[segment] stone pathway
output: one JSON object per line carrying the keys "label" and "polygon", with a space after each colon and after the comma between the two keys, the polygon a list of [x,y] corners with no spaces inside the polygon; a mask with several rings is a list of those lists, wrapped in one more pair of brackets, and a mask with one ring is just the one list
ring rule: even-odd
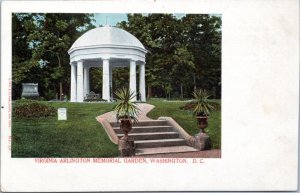
{"label": "stone pathway", "polygon": [[[179,153],[181,152],[173,153],[156,154],[148,155],[138,155],[135,157],[144,157],[163,158],[221,158],[221,150],[219,149],[212,149],[214,150],[201,151],[185,152]],[[146,116],[155,106],[145,103],[138,103],[138,105],[140,109],[140,113],[138,116],[138,120],[141,121],[152,121],[154,120]],[[116,113],[112,111],[111,111],[97,117],[97,120],[105,119],[110,122],[116,122]],[[167,148],[169,147],[164,147]],[[168,151],[171,152],[173,151]]]}
{"label": "stone pathway", "polygon": [[[149,112],[156,106],[150,105],[152,104],[142,103],[137,103],[137,104],[140,109],[140,114],[138,116],[138,120],[141,121],[154,120],[146,116],[148,112]],[[113,111],[109,111],[111,112],[108,112],[99,116],[98,118],[103,119],[105,119],[109,121],[110,122],[115,122],[117,121],[116,117],[116,113]]]}
{"label": "stone pathway", "polygon": [[199,151],[193,152],[175,153],[156,154],[152,155],[145,155],[135,156],[137,157],[154,158],[221,158],[221,150],[219,149],[213,149],[211,150]]}

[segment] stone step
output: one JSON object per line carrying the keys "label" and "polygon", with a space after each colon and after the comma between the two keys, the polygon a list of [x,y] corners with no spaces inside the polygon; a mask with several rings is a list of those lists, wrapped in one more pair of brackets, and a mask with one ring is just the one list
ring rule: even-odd
{"label": "stone step", "polygon": [[[173,127],[169,126],[133,126],[131,131],[129,132],[132,133],[144,133],[149,132],[147,133],[160,132],[170,132],[174,131]],[[113,127],[113,128],[117,135],[118,134],[123,134],[123,131],[118,127]]]}
{"label": "stone step", "polygon": [[[129,137],[133,140],[148,140],[163,139],[167,139],[178,138],[179,136],[180,135],[176,132],[147,132],[145,133],[129,133]],[[123,134],[117,134],[118,137],[120,138],[125,135]]]}
{"label": "stone step", "polygon": [[168,146],[170,147],[165,147],[147,148],[140,148],[136,149],[136,156],[146,155],[157,154],[175,153],[190,152],[200,151],[192,147],[188,146]]}
{"label": "stone step", "polygon": [[[134,126],[164,126],[168,125],[168,122],[164,120],[152,120],[148,121],[140,121],[134,124]],[[110,122],[111,126],[114,127],[118,127],[120,126],[120,122]]]}
{"label": "stone step", "polygon": [[184,139],[178,138],[174,138],[176,139],[166,139],[148,140],[138,140],[134,141],[136,149],[137,148],[149,148],[160,147],[175,146],[179,146],[186,145],[186,143]]}

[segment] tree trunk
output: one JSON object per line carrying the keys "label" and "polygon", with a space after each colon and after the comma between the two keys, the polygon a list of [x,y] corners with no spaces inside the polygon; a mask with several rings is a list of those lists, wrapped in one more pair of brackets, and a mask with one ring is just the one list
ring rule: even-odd
{"label": "tree trunk", "polygon": [[197,89],[196,82],[196,76],[195,73],[193,79],[194,77],[194,91],[198,90]]}
{"label": "tree trunk", "polygon": [[181,94],[181,99],[183,99],[183,84],[181,82],[180,86]]}
{"label": "tree trunk", "polygon": [[[62,82],[60,82],[59,85],[59,99],[62,100],[64,99],[63,90]],[[59,65],[60,70],[61,69],[61,65],[62,67],[60,57],[58,53],[56,53]]]}
{"label": "tree trunk", "polygon": [[168,93],[166,89],[164,89],[164,92],[166,100],[168,100]]}
{"label": "tree trunk", "polygon": [[60,100],[64,100],[63,89],[62,83],[60,81],[59,85],[60,89],[60,94],[59,92],[60,96]]}
{"label": "tree trunk", "polygon": [[152,96],[152,89],[150,85],[148,87],[148,94],[147,98],[151,98]]}

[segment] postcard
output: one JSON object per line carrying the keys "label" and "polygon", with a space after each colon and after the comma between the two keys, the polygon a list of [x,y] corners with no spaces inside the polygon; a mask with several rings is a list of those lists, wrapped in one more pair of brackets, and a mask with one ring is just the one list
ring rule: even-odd
{"label": "postcard", "polygon": [[183,2],[179,0],[115,1],[2,1],[1,12],[1,192],[61,192],[84,191],[292,191],[298,190],[299,46],[299,2],[295,0],[285,1],[260,1],[256,0],[238,1],[202,1],[190,0]]}

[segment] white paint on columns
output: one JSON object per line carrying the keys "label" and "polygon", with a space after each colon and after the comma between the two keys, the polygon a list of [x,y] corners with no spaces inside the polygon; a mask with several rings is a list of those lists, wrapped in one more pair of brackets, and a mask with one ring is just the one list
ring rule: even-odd
{"label": "white paint on columns", "polygon": [[83,102],[83,61],[81,60],[80,59],[77,63],[77,100],[75,101],[79,102]]}
{"label": "white paint on columns", "polygon": [[84,70],[84,97],[86,97],[86,95],[90,92],[89,89],[89,67],[85,67]]}
{"label": "white paint on columns", "polygon": [[90,93],[90,75],[89,74],[90,68],[88,68],[87,71],[87,93]]}
{"label": "white paint on columns", "polygon": [[109,59],[103,59],[103,77],[102,94],[102,99],[109,101],[110,101],[110,84],[109,86],[110,80],[110,72],[109,67],[110,69],[109,63]]}
{"label": "white paint on columns", "polygon": [[112,74],[113,66],[110,66],[109,71],[109,78],[110,92],[111,92],[110,95],[111,99],[113,96],[113,91],[112,78]]}
{"label": "white paint on columns", "polygon": [[76,82],[77,75],[76,68],[76,64],[72,63],[71,64],[71,91],[70,96],[71,94],[70,98],[71,96],[70,101],[72,102],[76,102],[76,92],[77,88],[75,87],[77,87]]}
{"label": "white paint on columns", "polygon": [[[130,81],[129,86],[130,90],[134,92],[135,96],[136,94],[136,61],[132,60],[130,60],[130,79],[129,83]],[[136,95],[132,100],[132,101],[136,101]]]}
{"label": "white paint on columns", "polygon": [[139,84],[140,100],[143,102],[147,101],[146,100],[145,84],[145,63],[141,63],[143,64],[140,64],[140,75]]}

